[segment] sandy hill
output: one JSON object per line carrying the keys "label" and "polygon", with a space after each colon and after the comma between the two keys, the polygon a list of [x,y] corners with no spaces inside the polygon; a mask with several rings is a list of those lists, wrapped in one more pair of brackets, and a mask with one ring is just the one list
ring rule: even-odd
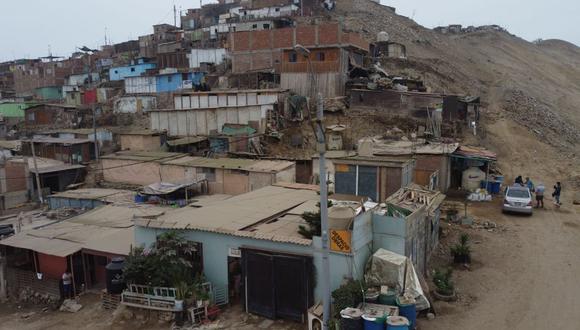
{"label": "sandy hill", "polygon": [[559,178],[564,181],[579,175],[580,133],[580,48],[570,43],[559,40],[547,40],[536,43],[529,42],[507,32],[490,29],[481,31],[451,35],[439,33],[421,26],[410,19],[396,14],[384,7],[369,1],[366,5],[353,10],[335,12],[329,19],[342,21],[348,29],[362,33],[370,40],[375,40],[378,31],[387,31],[391,40],[403,43],[407,46],[408,60],[389,63],[386,68],[393,73],[404,73],[421,76],[434,91],[455,92],[482,96],[487,108],[484,121],[486,134],[480,138],[479,142],[497,150],[502,158],[500,164],[507,175],[518,173],[549,178]]}

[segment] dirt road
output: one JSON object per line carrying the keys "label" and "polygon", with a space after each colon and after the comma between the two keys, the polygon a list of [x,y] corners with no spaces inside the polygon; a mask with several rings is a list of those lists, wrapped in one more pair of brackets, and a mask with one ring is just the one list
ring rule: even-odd
{"label": "dirt road", "polygon": [[473,207],[473,213],[490,219],[507,229],[504,234],[483,233],[478,239],[482,243],[474,245],[474,257],[475,261],[472,271],[457,271],[456,286],[465,302],[449,303],[437,303],[440,314],[434,321],[421,321],[421,329],[435,330],[442,329],[580,329],[580,218],[577,207],[569,204],[558,210],[548,201],[546,210],[540,210],[531,217],[504,215],[499,212],[499,204],[494,207],[483,204]]}

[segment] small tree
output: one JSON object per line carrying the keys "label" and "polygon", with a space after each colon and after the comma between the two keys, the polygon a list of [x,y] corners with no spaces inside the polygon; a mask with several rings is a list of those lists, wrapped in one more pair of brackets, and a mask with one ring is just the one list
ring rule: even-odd
{"label": "small tree", "polygon": [[159,236],[157,242],[153,244],[150,249],[146,249],[139,247],[132,250],[126,260],[124,271],[124,276],[127,282],[130,283],[153,286],[175,286],[182,282],[189,284],[193,283],[193,267],[191,263],[188,259],[195,251],[194,243],[186,240],[176,232],[170,231]]}
{"label": "small tree", "polygon": [[[316,212],[304,212],[301,217],[306,221],[307,225],[299,225],[299,234],[308,239],[312,239],[313,236],[321,236],[321,218],[320,203],[317,203],[318,211]],[[329,200],[327,206],[330,207],[334,204]]]}
{"label": "small tree", "polygon": [[433,282],[436,288],[436,292],[442,295],[449,296],[453,295],[455,291],[454,290],[454,285],[451,278],[452,274],[452,270],[453,269],[449,268],[445,270],[435,270],[433,274]]}

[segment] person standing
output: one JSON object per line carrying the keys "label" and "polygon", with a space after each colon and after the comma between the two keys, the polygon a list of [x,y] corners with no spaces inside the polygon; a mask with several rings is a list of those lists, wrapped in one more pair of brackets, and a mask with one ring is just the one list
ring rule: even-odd
{"label": "person standing", "polygon": [[521,175],[519,176],[515,179],[515,184],[520,184],[518,185],[524,186],[524,184],[522,176]]}
{"label": "person standing", "polygon": [[66,299],[68,299],[72,298],[72,276],[68,269],[63,273],[62,278],[64,297]]}
{"label": "person standing", "polygon": [[534,183],[529,179],[531,178],[527,177],[526,178],[525,184],[526,186],[530,191],[530,192],[534,192],[535,188]]}
{"label": "person standing", "polygon": [[545,187],[542,183],[539,183],[535,188],[536,208],[544,208],[544,201],[543,203]]}
{"label": "person standing", "polygon": [[552,198],[553,196],[555,200],[557,205],[560,206],[561,204],[560,200],[562,187],[560,182],[557,182],[555,186],[552,188],[554,188],[554,192],[552,194]]}

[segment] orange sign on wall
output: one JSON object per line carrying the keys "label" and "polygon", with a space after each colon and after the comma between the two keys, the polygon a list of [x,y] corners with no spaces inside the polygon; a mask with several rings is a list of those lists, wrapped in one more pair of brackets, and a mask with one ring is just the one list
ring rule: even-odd
{"label": "orange sign on wall", "polygon": [[344,252],[347,253],[351,252],[351,232],[347,230],[330,230],[330,247],[332,251]]}

